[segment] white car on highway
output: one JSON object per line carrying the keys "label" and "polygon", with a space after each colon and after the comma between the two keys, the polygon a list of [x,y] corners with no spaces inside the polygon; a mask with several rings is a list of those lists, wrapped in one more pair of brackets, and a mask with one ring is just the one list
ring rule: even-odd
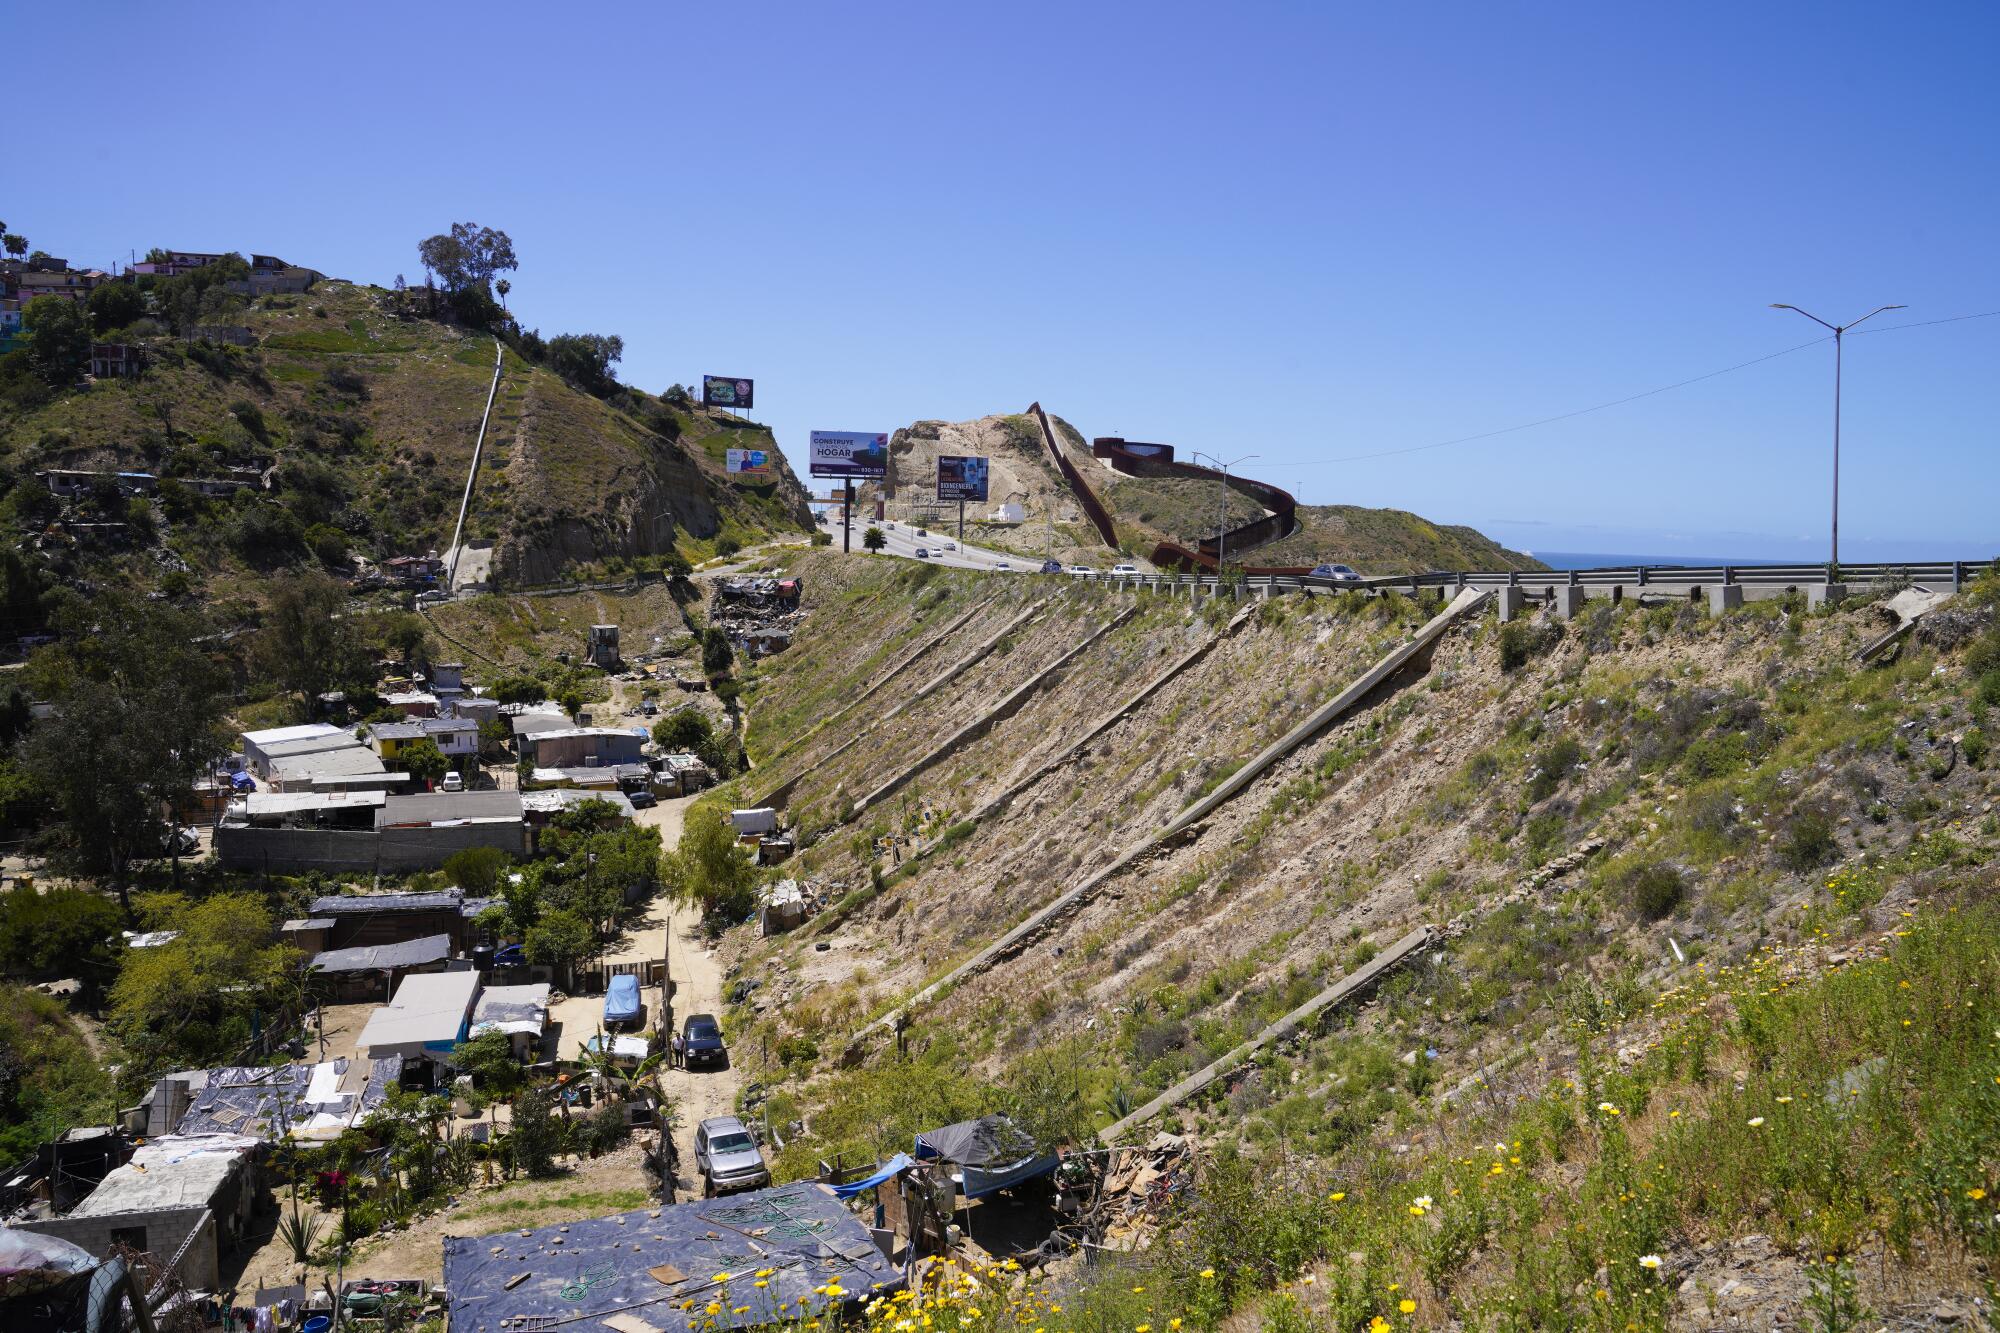
{"label": "white car on highway", "polygon": [[1090,566],[1079,564],[1073,564],[1067,568],[1066,573],[1075,576],[1094,576],[1097,571]]}
{"label": "white car on highway", "polygon": [[1139,572],[1135,566],[1129,563],[1120,563],[1113,566],[1110,572],[1113,576],[1124,575],[1137,575]]}

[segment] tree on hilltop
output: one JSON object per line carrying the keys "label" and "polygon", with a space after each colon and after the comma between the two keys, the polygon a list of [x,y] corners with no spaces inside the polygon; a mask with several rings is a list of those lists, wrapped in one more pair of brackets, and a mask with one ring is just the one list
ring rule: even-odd
{"label": "tree on hilltop", "polygon": [[510,237],[503,231],[466,222],[452,224],[449,232],[431,236],[418,243],[418,254],[427,272],[433,273],[449,293],[470,289],[486,290],[499,272],[518,269],[518,263]]}

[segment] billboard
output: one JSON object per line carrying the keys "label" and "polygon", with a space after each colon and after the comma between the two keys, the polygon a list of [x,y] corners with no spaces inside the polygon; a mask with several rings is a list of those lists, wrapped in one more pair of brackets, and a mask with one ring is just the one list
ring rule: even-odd
{"label": "billboard", "polygon": [[889,437],[885,434],[835,431],[811,431],[809,444],[810,476],[817,477],[864,480],[885,478],[887,469]]}
{"label": "billboard", "polygon": [[1158,459],[1164,461],[1172,461],[1174,457],[1174,447],[1168,444],[1148,443],[1125,441],[1121,446],[1128,454]]}
{"label": "billboard", "polygon": [[744,476],[755,479],[769,479],[773,475],[771,456],[768,451],[750,449],[730,448],[725,451],[726,471],[730,474]]}
{"label": "billboard", "polygon": [[751,409],[754,403],[754,380],[722,376],[704,375],[702,381],[703,403],[708,406],[729,408],[744,411]]}
{"label": "billboard", "polygon": [[982,456],[940,456],[937,461],[937,497],[941,502],[951,500],[984,502],[988,497],[989,475],[989,458]]}

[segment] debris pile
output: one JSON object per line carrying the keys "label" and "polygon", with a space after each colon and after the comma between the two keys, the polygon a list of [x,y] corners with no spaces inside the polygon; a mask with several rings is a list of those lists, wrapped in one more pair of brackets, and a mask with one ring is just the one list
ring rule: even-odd
{"label": "debris pile", "polygon": [[723,580],[716,586],[711,623],[722,631],[736,649],[753,659],[771,655],[788,647],[803,613],[800,608],[802,585],[798,579],[736,577]]}

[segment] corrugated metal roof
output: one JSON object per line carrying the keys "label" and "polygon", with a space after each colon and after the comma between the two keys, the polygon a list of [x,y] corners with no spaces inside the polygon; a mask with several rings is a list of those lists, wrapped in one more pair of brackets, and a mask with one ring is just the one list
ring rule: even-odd
{"label": "corrugated metal roof", "polygon": [[331,973],[382,971],[412,967],[444,960],[450,956],[450,937],[444,933],[407,941],[324,951],[313,958],[312,966],[319,971]]}
{"label": "corrugated metal roof", "polygon": [[383,912],[456,909],[463,895],[461,891],[455,888],[427,893],[378,893],[324,896],[314,899],[309,909],[314,916],[350,915]]}

